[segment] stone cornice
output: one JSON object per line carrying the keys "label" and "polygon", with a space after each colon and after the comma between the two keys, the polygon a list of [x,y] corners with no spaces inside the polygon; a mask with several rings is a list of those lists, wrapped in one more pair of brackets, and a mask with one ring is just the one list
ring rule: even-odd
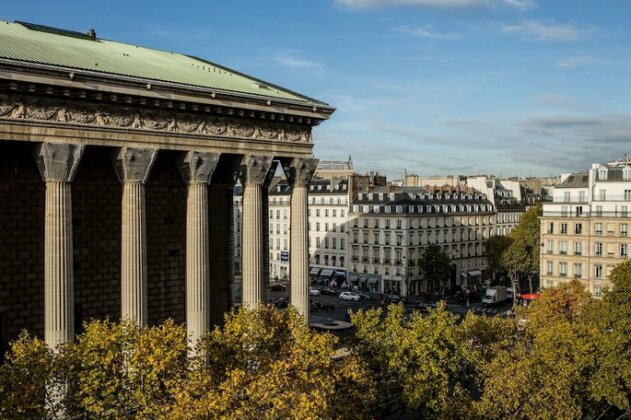
{"label": "stone cornice", "polygon": [[252,119],[205,115],[201,113],[180,112],[175,110],[149,109],[122,105],[100,104],[81,102],[71,99],[47,98],[16,94],[0,94],[0,120],[32,120],[67,126],[88,126],[115,129],[136,130],[142,132],[158,132],[190,134],[229,138],[237,140],[250,139],[268,142],[301,143],[312,143],[311,127],[307,125],[292,124]]}

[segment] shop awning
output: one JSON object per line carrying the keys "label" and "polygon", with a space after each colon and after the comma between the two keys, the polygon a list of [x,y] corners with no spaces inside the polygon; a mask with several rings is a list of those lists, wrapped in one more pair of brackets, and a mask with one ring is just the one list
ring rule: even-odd
{"label": "shop awning", "polygon": [[312,267],[310,270],[309,274],[312,275],[318,275],[319,271],[320,273],[321,268],[317,267]]}
{"label": "shop awning", "polygon": [[332,275],[334,271],[333,269],[325,269],[327,268],[321,270],[320,276],[327,277],[333,276]]}
{"label": "shop awning", "polygon": [[365,283],[367,280],[367,276],[360,276],[359,279],[359,283]]}
{"label": "shop awning", "polygon": [[352,282],[357,282],[359,278],[359,274],[350,274],[349,279]]}
{"label": "shop awning", "polygon": [[377,284],[379,280],[380,279],[376,276],[372,276],[368,277],[368,283],[373,284]]}
{"label": "shop awning", "polygon": [[476,276],[481,276],[482,274],[480,270],[473,270],[468,272],[469,276],[473,277]]}

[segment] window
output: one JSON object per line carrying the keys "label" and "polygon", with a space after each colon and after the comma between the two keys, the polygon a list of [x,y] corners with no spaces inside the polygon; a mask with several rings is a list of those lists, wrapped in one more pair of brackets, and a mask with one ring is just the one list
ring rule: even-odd
{"label": "window", "polygon": [[368,243],[368,234],[367,232],[363,232],[363,243],[366,244]]}
{"label": "window", "polygon": [[327,223],[325,223],[325,232],[328,232],[329,230],[329,224]]}
{"label": "window", "polygon": [[546,251],[548,254],[552,254],[553,252],[553,242],[552,240],[548,240],[546,244]]}
{"label": "window", "polygon": [[607,169],[605,168],[601,168],[598,170],[598,174],[599,180],[607,180]]}
{"label": "window", "polygon": [[582,275],[582,264],[580,263],[574,263],[574,277],[576,278],[580,278]]}
{"label": "window", "polygon": [[576,223],[574,227],[576,228],[574,230],[575,234],[581,234],[582,232],[582,223]]}
{"label": "window", "polygon": [[623,257],[628,257],[628,244],[624,243],[623,243],[621,244],[620,245],[620,256]]}
{"label": "window", "polygon": [[329,248],[329,238],[327,237],[325,237],[324,242],[324,248],[327,249]]}
{"label": "window", "polygon": [[602,278],[602,266],[601,264],[597,264],[594,266],[595,272],[595,278],[599,278],[598,279]]}
{"label": "window", "polygon": [[396,224],[397,225],[397,229],[401,229],[402,225],[402,221],[399,219],[397,219]]}
{"label": "window", "polygon": [[566,277],[567,275],[567,263],[565,262],[560,262],[559,265],[559,275],[562,277]]}
{"label": "window", "polygon": [[379,232],[374,232],[374,242],[375,244],[379,244],[380,237]]}
{"label": "window", "polygon": [[333,209],[332,212],[332,216],[335,217],[336,217],[336,211],[337,213],[336,209]]}
{"label": "window", "polygon": [[385,233],[385,245],[390,245],[390,233]]}
{"label": "window", "polygon": [[385,228],[389,229],[390,227],[390,221],[391,220],[387,219],[385,221]]}
{"label": "window", "polygon": [[328,217],[329,215],[329,210],[327,209],[325,209],[325,217]]}
{"label": "window", "polygon": [[340,217],[344,217],[345,212],[344,211],[342,208],[340,211]]}
{"label": "window", "polygon": [[567,234],[567,223],[561,223],[560,228],[560,233],[563,234]]}
{"label": "window", "polygon": [[621,205],[620,210],[620,216],[623,217],[628,217],[628,206],[626,205]]}
{"label": "window", "polygon": [[601,242],[597,242],[594,244],[594,248],[595,256],[602,256],[602,251],[603,247]]}
{"label": "window", "polygon": [[596,205],[595,208],[596,206],[595,212],[595,216],[600,217],[602,217],[603,212],[602,209],[602,205]]}
{"label": "window", "polygon": [[568,206],[561,206],[561,216],[563,217],[567,217],[568,215]]}
{"label": "window", "polygon": [[280,219],[280,210],[276,210],[276,219]]}
{"label": "window", "polygon": [[567,203],[571,202],[571,195],[569,191],[565,191],[563,194],[563,202]]}
{"label": "window", "polygon": [[584,203],[586,202],[586,192],[584,191],[579,191],[579,202]]}
{"label": "window", "polygon": [[401,246],[402,244],[402,240],[403,236],[401,234],[397,234],[396,237],[396,244],[397,246]]}
{"label": "window", "polygon": [[553,274],[553,262],[551,261],[546,261],[546,274],[551,275]]}
{"label": "window", "polygon": [[598,235],[602,235],[602,223],[596,223],[595,226],[595,234]]}
{"label": "window", "polygon": [[631,167],[629,166],[625,166],[623,169],[623,180],[631,180]]}
{"label": "window", "polygon": [[320,248],[321,243],[321,239],[320,237],[316,237],[316,247],[319,248]]}
{"label": "window", "polygon": [[622,223],[621,225],[620,223],[620,235],[623,236],[627,236],[628,231],[628,227],[626,223]]}
{"label": "window", "polygon": [[316,231],[320,231],[320,224],[318,221],[316,224]]}
{"label": "window", "polygon": [[549,234],[553,234],[554,232],[554,223],[550,222],[548,223],[547,224],[547,233]]}
{"label": "window", "polygon": [[560,250],[560,254],[563,255],[567,255],[568,247],[568,245],[566,241],[561,241],[559,242]]}
{"label": "window", "polygon": [[631,189],[625,189],[624,192],[624,201],[631,201]]}
{"label": "window", "polygon": [[345,249],[345,240],[346,239],[342,238],[340,240],[340,249],[343,250]]}
{"label": "window", "polygon": [[320,209],[316,209],[316,217],[319,217],[320,215]]}
{"label": "window", "polygon": [[283,250],[285,250],[285,252],[288,248],[288,239],[284,239],[283,242]]}
{"label": "window", "polygon": [[606,199],[606,190],[604,189],[600,189],[599,192],[598,196],[600,201],[605,201]]}
{"label": "window", "polygon": [[574,255],[582,255],[582,250],[583,246],[582,242],[574,242]]}
{"label": "window", "polygon": [[599,297],[602,295],[602,291],[600,286],[594,286],[593,291],[594,296]]}

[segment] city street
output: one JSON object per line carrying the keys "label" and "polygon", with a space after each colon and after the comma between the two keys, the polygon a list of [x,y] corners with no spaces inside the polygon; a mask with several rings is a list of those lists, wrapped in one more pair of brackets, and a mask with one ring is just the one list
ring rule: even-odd
{"label": "city street", "polygon": [[[325,325],[330,324],[331,328],[322,328],[330,331],[340,338],[348,337],[354,335],[354,327],[342,328],[336,327],[336,322],[348,322],[347,314],[349,310],[356,311],[360,309],[366,310],[381,307],[380,297],[374,296],[371,300],[349,301],[339,300],[338,295],[344,290],[338,290],[336,295],[326,295],[310,296],[311,303],[330,304],[335,307],[331,310],[316,309],[310,312],[312,324],[316,323]],[[447,310],[456,314],[463,316],[469,311],[479,315],[496,316],[505,312],[511,308],[511,301],[507,301],[500,305],[491,307],[485,307],[479,302],[474,303],[469,306],[453,304],[447,304]],[[279,298],[288,298],[288,291],[278,292],[271,291],[271,296],[273,300]],[[404,303],[406,313],[411,314],[414,310],[415,300]]]}

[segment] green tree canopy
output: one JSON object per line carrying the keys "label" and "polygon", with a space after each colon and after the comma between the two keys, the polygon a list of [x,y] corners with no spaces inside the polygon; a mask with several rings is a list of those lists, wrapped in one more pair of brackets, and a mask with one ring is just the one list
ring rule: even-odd
{"label": "green tree canopy", "polygon": [[494,273],[498,273],[503,271],[504,267],[502,264],[502,253],[510,246],[513,241],[510,237],[503,236],[492,236],[485,241],[485,252],[490,270]]}
{"label": "green tree canopy", "polygon": [[430,285],[432,290],[436,290],[448,281],[450,272],[450,265],[451,261],[445,250],[440,245],[430,244],[424,250],[419,260],[419,268],[424,277],[425,281]]}

